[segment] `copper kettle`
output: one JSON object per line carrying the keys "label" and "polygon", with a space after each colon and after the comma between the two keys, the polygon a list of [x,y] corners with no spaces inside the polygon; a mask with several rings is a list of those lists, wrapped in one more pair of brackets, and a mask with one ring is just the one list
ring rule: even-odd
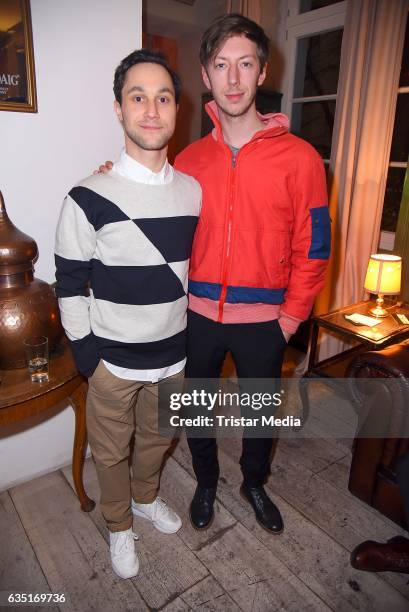
{"label": "copper kettle", "polygon": [[10,220],[7,214],[3,197],[0,191],[0,369],[10,369],[24,367],[26,363],[23,341],[28,337],[41,335],[48,337],[50,350],[54,348],[61,337],[63,332],[59,316],[58,304],[52,287],[47,283],[39,279],[34,278],[34,262],[38,256],[38,250],[36,242],[29,236],[17,229]]}

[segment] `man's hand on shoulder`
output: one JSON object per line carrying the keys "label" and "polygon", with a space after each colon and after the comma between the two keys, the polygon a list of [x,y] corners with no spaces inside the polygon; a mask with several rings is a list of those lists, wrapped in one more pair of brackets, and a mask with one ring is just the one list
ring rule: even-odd
{"label": "man's hand on shoulder", "polygon": [[108,159],[105,163],[105,164],[99,166],[99,168],[93,171],[93,175],[100,173],[106,174],[107,173],[111,170],[113,166],[113,162],[109,160]]}

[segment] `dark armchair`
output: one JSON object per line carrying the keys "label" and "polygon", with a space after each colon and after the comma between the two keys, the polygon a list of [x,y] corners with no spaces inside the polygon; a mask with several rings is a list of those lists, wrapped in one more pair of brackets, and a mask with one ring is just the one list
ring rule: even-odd
{"label": "dark armchair", "polygon": [[[401,526],[407,528],[403,501],[397,482],[409,493],[409,477],[406,470],[404,476],[402,466],[407,470],[409,447],[408,427],[409,415],[409,343],[402,343],[377,351],[368,351],[357,356],[349,366],[346,375],[351,378],[351,391],[358,405],[359,422],[357,436],[354,441],[352,461],[349,482],[349,490],[356,496]],[[388,384],[387,379],[399,379],[398,384]],[[371,380],[370,384],[362,382],[362,378]],[[370,437],[373,432],[376,437]]]}

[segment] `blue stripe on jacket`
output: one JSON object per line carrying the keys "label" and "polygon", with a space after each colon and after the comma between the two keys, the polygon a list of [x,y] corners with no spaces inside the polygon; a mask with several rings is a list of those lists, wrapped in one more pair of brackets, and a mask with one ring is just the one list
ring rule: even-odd
{"label": "blue stripe on jacket", "polygon": [[[241,287],[227,286],[226,303],[243,303],[252,304],[257,303],[276,304],[280,304],[284,302],[284,298],[285,288],[270,289],[262,288]],[[200,282],[189,280],[189,292],[196,297],[210,299],[215,301],[219,299],[221,294],[221,284]]]}

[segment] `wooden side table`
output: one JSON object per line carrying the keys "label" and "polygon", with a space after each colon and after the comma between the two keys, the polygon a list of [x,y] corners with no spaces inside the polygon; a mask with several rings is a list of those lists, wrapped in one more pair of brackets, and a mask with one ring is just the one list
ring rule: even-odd
{"label": "wooden side table", "polygon": [[[324,315],[312,317],[312,325],[310,341],[310,350],[308,368],[304,375],[300,380],[299,388],[302,406],[302,424],[306,421],[309,415],[308,378],[343,378],[347,367],[354,356],[365,350],[377,350],[405,340],[409,337],[409,325],[405,325],[395,318],[396,313],[405,314],[409,319],[409,304],[399,306],[394,305],[387,307],[389,315],[379,320],[379,324],[373,327],[361,325],[357,326],[345,319],[345,314],[357,313],[370,316],[370,308],[376,306],[373,301],[366,300],[331,312]],[[354,347],[322,361],[317,361],[317,345],[320,328],[336,333],[346,339],[358,343]]]}
{"label": "wooden side table", "polygon": [[[348,357],[360,350],[377,350],[404,340],[409,337],[409,325],[402,324],[395,317],[396,313],[405,314],[409,319],[409,306],[405,304],[401,306],[392,306],[387,308],[389,315],[379,320],[379,324],[371,328],[363,325],[356,325],[345,319],[345,315],[356,313],[372,316],[369,311],[371,307],[375,306],[375,302],[366,300],[334,311],[324,315],[312,317],[312,325],[309,362],[306,376],[336,376],[337,369],[331,366],[346,362]],[[318,335],[321,328],[334,332],[348,339],[359,343],[357,346],[320,362],[316,360]]]}
{"label": "wooden side table", "polygon": [[87,496],[83,483],[83,469],[87,440],[85,409],[87,382],[76,370],[73,358],[67,340],[63,342],[50,357],[49,382],[45,383],[32,383],[27,368],[0,371],[0,427],[15,423],[45,411],[62,400],[67,399],[72,403],[75,414],[75,434],[73,448],[73,461],[72,470],[75,489],[83,511],[90,512],[95,506],[95,502]]}

